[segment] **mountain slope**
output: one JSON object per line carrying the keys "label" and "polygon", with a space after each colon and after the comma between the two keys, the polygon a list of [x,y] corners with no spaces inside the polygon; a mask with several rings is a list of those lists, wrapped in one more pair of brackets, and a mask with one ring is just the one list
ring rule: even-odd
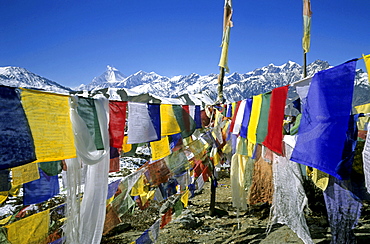
{"label": "mountain slope", "polygon": [[72,89],[61,85],[56,82],[50,80],[35,74],[23,68],[17,67],[13,67],[10,66],[6,67],[0,67],[0,84],[2,85],[14,87],[21,87],[26,88],[39,89],[47,91],[51,91],[59,93],[69,93]]}

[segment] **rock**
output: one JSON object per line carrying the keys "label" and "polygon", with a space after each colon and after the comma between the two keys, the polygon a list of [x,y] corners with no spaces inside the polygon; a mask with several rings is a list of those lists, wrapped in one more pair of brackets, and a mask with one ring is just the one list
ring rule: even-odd
{"label": "rock", "polygon": [[195,229],[201,226],[204,222],[199,219],[200,218],[195,217],[193,212],[189,211],[184,211],[179,217],[179,218],[175,221],[181,223],[182,227],[180,228],[185,229]]}
{"label": "rock", "polygon": [[116,226],[110,231],[105,235],[105,237],[109,237],[121,234],[122,233],[132,229],[132,228],[131,224],[123,223],[121,223]]}

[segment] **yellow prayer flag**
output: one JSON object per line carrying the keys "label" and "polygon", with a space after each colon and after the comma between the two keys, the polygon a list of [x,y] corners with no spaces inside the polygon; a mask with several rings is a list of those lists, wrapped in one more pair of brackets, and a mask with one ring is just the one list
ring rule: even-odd
{"label": "yellow prayer flag", "polygon": [[366,55],[367,56],[363,55],[363,57],[366,68],[368,76],[368,80],[370,83],[370,54]]}
{"label": "yellow prayer flag", "polygon": [[177,121],[173,110],[173,106],[170,104],[161,104],[160,107],[161,130],[161,136],[170,135],[176,134],[181,132],[180,126],[179,125]]}
{"label": "yellow prayer flag", "polygon": [[10,219],[11,219],[12,215],[9,216],[1,220],[0,221],[0,225],[4,225],[7,224]]}
{"label": "yellow prayer flag", "polygon": [[130,196],[146,195],[147,194],[147,190],[145,188],[144,174],[142,174],[135,184],[133,186],[131,190]]}
{"label": "yellow prayer flag", "polygon": [[161,140],[152,142],[150,142],[152,157],[152,161],[157,160],[165,157],[171,154],[171,152],[169,144],[169,140],[167,136],[163,136]]}
{"label": "yellow prayer flag", "polygon": [[61,160],[76,157],[76,152],[74,144],[74,137],[70,117],[69,96],[54,94],[26,89],[22,89],[21,97],[23,106],[30,126],[35,146],[37,161],[35,162],[45,162]]}
{"label": "yellow prayer flag", "polygon": [[187,207],[188,203],[188,201],[190,193],[189,189],[187,188],[183,195],[181,196],[181,200],[184,205],[185,209]]}
{"label": "yellow prayer flag", "polygon": [[222,49],[221,54],[220,61],[218,66],[223,67],[227,73],[229,72],[228,61],[228,51],[230,35],[230,29],[233,25],[232,20],[231,22],[232,14],[232,1],[230,0],[225,0],[224,12],[223,31],[222,43],[221,45]]}
{"label": "yellow prayer flag", "polygon": [[6,191],[4,192],[0,192],[0,204],[1,204],[6,200],[8,196],[8,192]]}
{"label": "yellow prayer flag", "polygon": [[106,200],[106,206],[107,206],[114,200],[114,196],[112,196],[112,197]]}
{"label": "yellow prayer flag", "polygon": [[[370,121],[370,118],[368,117],[359,117],[357,124],[358,130],[367,130],[367,125]],[[366,104],[360,105],[354,107],[357,113],[370,113],[370,103]]]}
{"label": "yellow prayer flag", "polygon": [[256,133],[258,125],[258,123],[260,115],[262,100],[262,94],[255,96],[253,96],[253,101],[250,118],[248,128],[247,138],[250,143],[255,144],[256,144]]}
{"label": "yellow prayer flag", "polygon": [[370,103],[366,104],[360,105],[354,107],[357,113],[370,113]]}
{"label": "yellow prayer flag", "polygon": [[254,150],[255,146],[255,144],[251,143],[253,142],[248,141],[247,148],[247,156],[252,157],[253,155]]}
{"label": "yellow prayer flag", "polygon": [[22,185],[15,185],[13,184],[11,189],[9,190],[9,194],[13,196],[17,196],[19,194],[20,190],[20,189]]}
{"label": "yellow prayer flag", "polygon": [[232,105],[232,116],[230,117],[233,117],[235,113],[236,107],[237,102],[233,102]]}
{"label": "yellow prayer flag", "polygon": [[5,226],[8,230],[8,240],[13,244],[37,243],[45,243],[48,235],[49,223],[49,216],[50,210],[47,210],[30,216],[15,222],[9,225]]}
{"label": "yellow prayer flag", "polygon": [[132,147],[132,144],[127,144],[128,138],[127,136],[124,136],[123,140],[122,149],[123,152],[126,153],[130,151],[131,151]]}
{"label": "yellow prayer flag", "polygon": [[30,163],[28,164],[12,168],[12,180],[13,180],[12,184],[15,185],[19,185],[36,180],[40,178],[38,167],[39,166],[35,163]]}
{"label": "yellow prayer flag", "polygon": [[154,199],[155,190],[152,190],[150,191],[145,194],[140,195],[141,200],[141,204],[144,205],[146,204],[148,200],[150,200]]}
{"label": "yellow prayer flag", "polygon": [[303,20],[304,32],[302,40],[302,46],[305,53],[309,52],[310,48],[310,39],[311,21],[311,16],[312,16],[310,0],[303,0]]}

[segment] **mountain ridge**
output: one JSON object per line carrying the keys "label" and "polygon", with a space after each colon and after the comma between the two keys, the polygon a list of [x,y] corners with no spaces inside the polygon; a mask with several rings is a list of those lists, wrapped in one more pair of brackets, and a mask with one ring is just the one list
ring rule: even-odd
{"label": "mountain ridge", "polygon": [[[187,75],[179,75],[171,77],[162,76],[154,72],[146,72],[141,70],[133,74],[126,76],[113,66],[107,65],[107,70],[101,75],[96,77],[87,85],[82,84],[78,87],[74,89],[62,86],[55,82],[34,74],[25,69],[17,67],[0,67],[0,84],[19,87],[33,87],[39,89],[52,90],[55,85],[55,92],[69,93],[76,90],[88,96],[99,93],[103,89],[106,97],[118,99],[130,99],[141,94],[149,94],[148,99],[159,99],[174,102],[170,99],[187,96],[197,97],[202,100],[215,101],[217,97],[218,74],[201,75],[194,73]],[[268,65],[243,74],[235,72],[225,76],[224,81],[224,96],[227,102],[232,102],[242,100],[252,96],[267,92],[277,87],[287,85],[300,80],[302,76],[302,67],[293,61],[289,61],[281,65],[276,65],[272,63]],[[358,68],[356,73],[355,88],[356,97],[354,100],[354,105],[370,102],[369,84],[367,78],[367,73]],[[309,77],[317,72],[331,67],[327,61],[317,60],[307,66],[307,71]],[[116,91],[123,90],[118,94]]]}

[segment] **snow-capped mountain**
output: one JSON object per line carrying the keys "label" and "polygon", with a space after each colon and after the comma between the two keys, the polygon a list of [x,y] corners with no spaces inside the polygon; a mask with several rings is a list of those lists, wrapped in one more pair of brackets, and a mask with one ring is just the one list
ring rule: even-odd
{"label": "snow-capped mountain", "polygon": [[83,85],[83,84],[78,87],[77,90],[86,90],[88,91],[93,90],[97,90],[109,87],[115,87],[119,86],[120,83],[125,80],[126,76],[119,71],[115,68],[111,66],[107,65],[107,70],[101,75],[97,77],[94,77],[91,83],[87,85]]}
{"label": "snow-capped mountain", "polygon": [[[138,94],[147,93],[152,96],[159,97],[173,98],[182,97],[186,95],[202,94],[203,97],[207,97],[214,101],[217,99],[218,74],[212,74],[204,76],[193,73],[187,76],[175,76],[171,78],[165,76],[161,76],[153,72],[148,73],[140,71],[131,75],[119,82],[113,82],[101,79],[101,83],[97,84],[95,79],[86,87],[91,89],[93,93],[103,88],[110,88],[110,93],[114,93],[113,88],[124,89],[126,93],[133,93]],[[224,77],[224,97],[229,102],[238,101],[256,95],[270,91],[275,88],[289,84],[298,81],[302,78],[302,68],[299,64],[289,61],[282,65],[278,66],[271,64],[244,74],[233,73]],[[367,79],[367,73],[361,70],[357,70],[356,79],[356,93],[354,101],[354,105],[362,104],[370,101],[369,87]],[[313,75],[317,72],[331,67],[326,61],[317,60],[307,66],[308,77]],[[109,77],[108,73],[113,71],[109,67],[103,75]]]}
{"label": "snow-capped mountain", "polygon": [[0,67],[0,84],[2,85],[14,87],[21,87],[26,88],[39,89],[47,91],[51,91],[59,93],[69,93],[72,89],[61,85],[56,82],[52,81],[48,79],[35,74],[23,68],[17,67],[7,66],[9,67]]}
{"label": "snow-capped mountain", "polygon": [[[181,76],[168,77],[159,75],[154,72],[149,73],[141,71],[126,77],[117,69],[111,66],[107,66],[107,70],[100,76],[94,78],[90,84],[81,86],[73,92],[84,96],[93,97],[100,94],[105,96],[110,99],[115,100],[146,102],[157,102],[177,104],[212,104],[216,101],[217,95],[218,79],[218,74],[211,74],[203,76],[193,73],[186,76]],[[243,74],[235,73],[225,76],[224,81],[224,96],[227,102],[238,101],[256,95],[270,91],[275,88],[289,84],[300,80],[302,76],[302,67],[298,64],[289,60],[287,63],[279,66],[272,64],[254,70]],[[23,68],[13,67],[0,67],[0,84],[9,86],[35,88],[62,93],[70,92],[71,89],[32,73]],[[367,73],[359,69],[356,74],[355,87],[355,93],[353,105],[358,105],[370,102],[370,90],[367,78]],[[307,71],[309,77],[321,70],[331,67],[326,61],[317,60],[307,66]]]}

